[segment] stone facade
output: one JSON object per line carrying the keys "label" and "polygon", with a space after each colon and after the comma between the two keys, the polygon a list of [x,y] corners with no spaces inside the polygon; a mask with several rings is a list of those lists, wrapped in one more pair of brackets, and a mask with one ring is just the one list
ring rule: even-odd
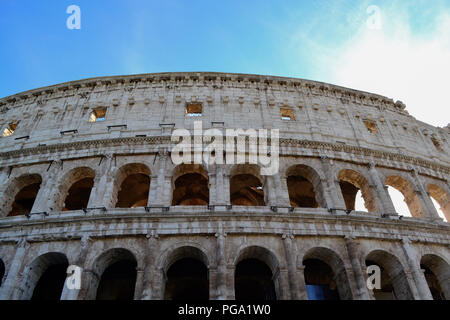
{"label": "stone facade", "polygon": [[[382,267],[397,299],[433,299],[427,276],[433,275],[442,298],[450,299],[450,225],[438,215],[430,196],[438,202],[448,222],[450,217],[450,129],[433,127],[410,116],[403,104],[378,95],[307,80],[255,75],[211,73],[165,73],[87,79],[33,90],[0,99],[0,129],[13,128],[13,134],[0,138],[0,257],[2,266],[0,299],[30,299],[41,276],[53,264],[77,265],[83,268],[81,290],[62,289],[61,299],[95,299],[103,273],[112,264],[121,260],[134,261],[136,268],[134,299],[164,299],[169,268],[180,259],[192,258],[206,265],[209,299],[235,299],[235,267],[246,259],[257,259],[269,266],[277,299],[307,299],[307,261],[321,261],[329,267],[340,299],[374,299],[376,294],[366,286],[368,260]],[[280,169],[275,176],[258,176],[250,165],[203,165],[196,168],[176,167],[170,157],[172,131],[177,128],[193,129],[194,120],[201,120],[204,128],[280,129]],[[174,202],[173,195],[180,177],[194,173],[206,181],[206,202]],[[147,203],[130,207],[117,207],[125,181],[131,175],[149,178]],[[258,205],[251,205],[251,195],[234,196],[234,177],[254,176],[261,184],[253,196],[261,195]],[[31,209],[25,214],[10,215],[26,186],[37,186]],[[387,184],[403,192],[412,217],[397,213],[387,191]],[[67,204],[75,182],[84,181],[77,190],[89,189],[88,197],[80,208]],[[352,210],[352,198],[356,189],[361,190],[368,212]],[[310,184],[313,195],[299,193],[297,203],[288,185]],[[190,103],[202,104],[201,117],[187,117],[185,107]],[[88,121],[95,111],[107,112],[98,121]],[[312,206],[296,205],[305,199],[314,201]],[[284,111],[290,119],[281,116]]]}

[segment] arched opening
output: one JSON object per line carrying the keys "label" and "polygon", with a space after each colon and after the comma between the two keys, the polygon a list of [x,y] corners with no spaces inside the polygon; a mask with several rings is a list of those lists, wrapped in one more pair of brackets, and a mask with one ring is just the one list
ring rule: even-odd
{"label": "arched opening", "polygon": [[365,261],[366,267],[373,265],[379,266],[381,273],[381,288],[373,288],[373,293],[376,300],[413,300],[414,298],[402,265],[398,259],[393,255],[385,251],[379,250],[375,250],[368,254]]}
{"label": "arched opening", "polygon": [[12,205],[12,209],[8,216],[14,216],[28,214],[31,212],[34,203],[41,185],[41,181],[28,185],[20,190],[17,194]]}
{"label": "arched opening", "polygon": [[[375,199],[372,191],[366,178],[358,172],[353,170],[345,169],[340,171],[338,177],[341,190],[346,206],[346,210],[353,210],[373,212],[378,212]],[[356,205],[360,203],[360,197],[362,197],[364,208]]]}
{"label": "arched opening", "polygon": [[94,183],[95,173],[91,168],[85,167],[80,167],[71,170],[63,176],[60,182],[59,189],[54,205],[56,210],[68,211],[69,210],[80,210],[88,207],[89,199]]}
{"label": "arched opening", "polygon": [[440,286],[438,279],[434,273],[427,267],[421,264],[421,268],[423,272],[431,294],[433,298],[433,300],[445,300],[444,292]]}
{"label": "arched opening", "polygon": [[125,260],[121,260],[114,263],[105,269],[102,275],[97,292],[96,300],[133,300],[136,280],[136,261]]}
{"label": "arched opening", "polygon": [[251,246],[242,250],[236,263],[235,274],[235,300],[275,300],[282,295],[280,295],[278,264],[277,260],[274,254],[268,250],[264,248],[256,246]]}
{"label": "arched opening", "polygon": [[445,221],[450,222],[450,196],[444,189],[439,186],[435,184],[429,184],[428,187],[428,192],[435,206],[438,213]]}
{"label": "arched opening", "polygon": [[253,206],[265,206],[265,198],[263,180],[260,174],[260,169],[258,165],[242,164],[238,164],[231,169],[230,180],[230,201],[232,205]]}
{"label": "arched opening", "polygon": [[264,206],[264,193],[261,181],[256,177],[252,175],[248,174],[241,174],[232,177],[230,181],[230,200],[232,205],[253,206]]}
{"label": "arched opening", "polygon": [[351,300],[353,297],[348,278],[343,261],[335,252],[330,249],[322,247],[317,247],[309,250],[303,258],[304,274],[308,298],[310,300]]}
{"label": "arched opening", "polygon": [[378,266],[380,270],[380,287],[378,288],[374,288],[373,291],[374,298],[377,300],[395,300],[397,299],[389,276],[385,269],[381,266],[379,265],[375,262],[370,260],[366,260],[366,265],[367,267],[372,266]]}
{"label": "arched opening", "polygon": [[427,254],[422,257],[420,264],[421,268],[423,272],[431,293],[434,300],[450,300],[450,266],[445,260],[438,256],[433,254]]}
{"label": "arched opening", "polygon": [[62,211],[76,210],[80,210],[84,208],[87,208],[91,191],[93,186],[94,182],[93,178],[84,178],[72,184],[68,192],[68,194],[65,200],[65,206]]}
{"label": "arched opening", "polygon": [[166,280],[165,284],[164,297],[165,300],[209,300],[209,280],[208,261],[206,255],[198,248],[190,246],[185,246],[176,249],[169,255],[165,264],[165,276]]}
{"label": "arched opening", "polygon": [[25,276],[24,281],[22,284],[22,300],[60,300],[67,274],[68,260],[64,254],[52,252],[40,256],[34,260],[28,268],[24,272]]}
{"label": "arched opening", "polygon": [[332,269],[325,263],[319,260],[315,259],[308,259],[304,261],[305,271],[304,269],[305,276],[305,280],[307,295],[309,300],[339,300],[339,296],[336,283],[334,279],[334,275]]}
{"label": "arched opening", "polygon": [[42,276],[40,278],[33,292],[31,300],[60,300],[60,299],[67,273],[68,264],[66,262],[61,264],[56,264],[49,266]]}
{"label": "arched opening", "polygon": [[0,288],[3,282],[3,278],[5,274],[5,269],[6,271],[5,265],[3,261],[3,260],[0,259]]}
{"label": "arched opening", "polygon": [[[413,186],[410,182],[403,178],[399,176],[388,176],[384,184],[393,188],[387,188],[395,208],[398,213],[406,216],[410,216],[418,218],[426,217],[419,199],[415,191]],[[408,210],[401,206],[402,196],[403,198],[403,202],[406,203]],[[391,189],[394,189],[401,193],[401,197],[397,192]]]}
{"label": "arched opening", "polygon": [[276,300],[276,296],[274,283],[272,279],[273,275],[271,269],[263,262],[257,259],[248,258],[241,261],[237,264],[235,272],[235,282],[236,300]]}
{"label": "arched opening", "polygon": [[147,206],[150,186],[150,171],[147,166],[140,164],[128,164],[120,169],[116,180],[118,185],[120,185],[118,192],[116,206],[118,208],[131,208]]}
{"label": "arched opening", "polygon": [[291,206],[303,208],[311,208],[326,207],[326,203],[320,178],[316,171],[312,168],[305,165],[296,165],[289,168],[286,173],[288,190]]}
{"label": "arched opening", "polygon": [[35,174],[30,174],[28,175],[24,175],[16,178],[6,190],[5,193],[6,195],[10,195],[9,199],[5,201],[5,208],[7,208],[7,216],[15,216],[29,214],[31,211],[40,188],[42,181],[41,175]]}
{"label": "arched opening", "polygon": [[208,176],[206,170],[200,165],[183,164],[176,167],[174,171],[172,204],[173,206],[182,205],[209,205],[209,185]]}
{"label": "arched opening", "polygon": [[167,279],[164,300],[209,300],[209,291],[208,272],[207,268],[203,262],[194,258],[182,258],[171,265],[167,272]]}
{"label": "arched opening", "polygon": [[136,270],[137,262],[133,254],[129,250],[118,248],[109,250],[100,256],[96,261],[94,269],[97,274],[101,275],[98,284],[96,292],[96,300],[133,300],[136,282],[137,272]]}

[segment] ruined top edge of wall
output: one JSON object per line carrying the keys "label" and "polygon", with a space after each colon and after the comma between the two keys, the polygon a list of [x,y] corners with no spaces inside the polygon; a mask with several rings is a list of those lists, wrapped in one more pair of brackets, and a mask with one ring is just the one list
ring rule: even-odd
{"label": "ruined top edge of wall", "polygon": [[38,96],[52,93],[59,90],[64,91],[70,89],[76,89],[82,87],[92,87],[116,83],[126,84],[142,82],[160,82],[183,81],[206,81],[245,82],[253,82],[265,84],[273,86],[283,86],[287,87],[294,86],[318,90],[324,93],[328,92],[343,96],[369,100],[374,102],[387,104],[401,112],[403,109],[391,99],[381,95],[357,90],[322,82],[297,78],[263,75],[232,73],[208,72],[169,72],[167,73],[158,73],[127,75],[98,77],[71,81],[44,87],[29,90],[5,97],[0,98],[0,106],[33,96]]}

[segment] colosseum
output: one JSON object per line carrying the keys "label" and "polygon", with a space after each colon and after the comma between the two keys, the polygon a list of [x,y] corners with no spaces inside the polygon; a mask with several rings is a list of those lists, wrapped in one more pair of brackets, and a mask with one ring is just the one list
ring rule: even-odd
{"label": "colosseum", "polygon": [[[274,299],[283,300],[329,299],[336,300],[450,300],[450,126],[438,128],[419,121],[408,113],[404,104],[379,95],[308,80],[259,75],[199,72],[187,72],[104,77],[69,82],[23,92],[0,99],[0,285],[0,300],[50,299],[73,300],[115,299],[158,300],[201,299],[220,300]],[[179,128],[193,135],[196,121],[203,129],[226,134],[227,129],[279,130],[279,138],[266,140],[273,146],[277,140],[278,168],[276,174],[263,174],[260,165],[249,161],[232,163],[225,161],[176,164],[173,159],[173,133]],[[390,187],[402,193],[409,212],[399,212],[389,193]],[[358,193],[364,202],[365,211],[354,206]]]}

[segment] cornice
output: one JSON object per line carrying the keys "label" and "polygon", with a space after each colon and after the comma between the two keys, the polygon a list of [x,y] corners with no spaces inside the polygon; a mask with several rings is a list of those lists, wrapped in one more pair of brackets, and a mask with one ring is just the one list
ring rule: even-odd
{"label": "cornice", "polygon": [[[340,152],[374,158],[381,160],[377,165],[386,166],[385,160],[401,162],[441,172],[445,174],[450,174],[450,167],[431,161],[407,155],[367,148],[326,142],[285,138],[280,138],[279,142],[281,155],[291,155],[291,153],[283,152],[283,147],[293,147],[323,151]],[[7,160],[13,158],[23,158],[28,156],[45,155],[51,153],[61,153],[73,150],[85,150],[94,148],[98,149],[126,145],[141,145],[146,144],[154,146],[168,145],[172,144],[170,136],[148,136],[146,137],[126,137],[84,141],[80,141],[27,148],[3,152],[0,153],[0,164],[4,166],[8,164],[1,164]],[[337,154],[331,157],[338,160],[347,160]],[[122,152],[116,153],[121,154]]]}
{"label": "cornice", "polygon": [[[403,233],[408,233],[415,241],[435,243],[449,243],[448,232],[450,226],[433,224],[425,221],[401,221],[385,220],[377,217],[339,216],[316,214],[294,214],[287,216],[282,214],[264,213],[250,213],[241,214],[237,213],[217,214],[194,214],[190,213],[150,214],[140,212],[121,214],[116,212],[103,215],[77,216],[66,217],[62,216],[48,217],[42,220],[19,221],[3,226],[0,220],[0,225],[5,232],[0,239],[0,243],[10,241],[19,234],[27,234],[29,230],[34,229],[34,236],[28,238],[33,241],[70,240],[80,237],[80,224],[90,225],[92,230],[87,230],[92,237],[110,237],[143,235],[147,232],[149,223],[155,223],[160,227],[165,224],[167,229],[161,228],[157,232],[161,235],[173,235],[173,226],[177,225],[179,221],[195,221],[201,224],[196,229],[188,228],[177,229],[177,235],[184,234],[216,234],[216,229],[211,227],[211,223],[222,223],[231,222],[226,230],[226,234],[283,234],[285,229],[278,226],[279,223],[298,226],[292,231],[294,236],[311,236],[332,237],[341,236],[357,227],[358,237],[387,240],[400,240]],[[274,223],[270,230],[262,229],[256,225],[246,229],[234,228],[232,222],[245,221],[249,219],[253,222],[264,220],[269,224]],[[126,224],[130,227],[98,228],[102,224],[111,226],[118,221],[122,224]],[[329,226],[338,224],[343,227],[338,229],[323,228],[324,223]],[[54,231],[65,225],[65,230],[57,235]],[[316,226],[312,229],[307,226],[311,224]],[[142,224],[142,228],[134,227]]]}
{"label": "cornice", "polygon": [[307,93],[315,95],[332,96],[347,102],[353,101],[359,103],[373,105],[382,108],[388,108],[401,114],[405,114],[404,105],[400,103],[396,103],[390,98],[380,95],[317,81],[297,78],[263,75],[232,73],[206,72],[170,72],[168,73],[159,73],[128,75],[111,76],[82,79],[29,90],[5,97],[0,98],[0,107],[9,104],[13,104],[33,98],[37,99],[43,96],[49,96],[56,92],[64,92],[72,90],[80,90],[84,92],[99,87],[106,87],[110,85],[117,85],[122,86],[124,90],[137,88],[141,84],[181,84],[190,85],[209,84],[213,87],[217,88],[224,85],[246,87],[244,86],[259,85],[275,88],[290,90],[302,90]]}

